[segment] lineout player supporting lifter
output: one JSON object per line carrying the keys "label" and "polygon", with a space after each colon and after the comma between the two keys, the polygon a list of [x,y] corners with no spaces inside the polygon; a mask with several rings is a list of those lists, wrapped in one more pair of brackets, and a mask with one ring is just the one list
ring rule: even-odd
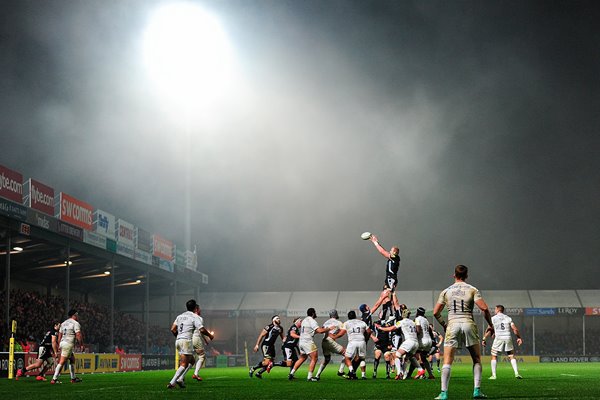
{"label": "lineout player supporting lifter", "polygon": [[393,245],[389,252],[382,246],[380,244],[376,235],[372,234],[370,239],[377,249],[381,255],[387,259],[385,285],[392,291],[394,291],[397,285],[398,281],[398,272],[400,264],[399,247]]}

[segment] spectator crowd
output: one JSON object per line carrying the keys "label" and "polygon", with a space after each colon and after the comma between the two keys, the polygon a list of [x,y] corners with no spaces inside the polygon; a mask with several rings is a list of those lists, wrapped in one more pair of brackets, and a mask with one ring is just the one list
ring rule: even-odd
{"label": "spectator crowd", "polygon": [[[58,296],[46,296],[34,291],[16,289],[10,291],[10,319],[18,322],[16,339],[20,347],[29,346],[30,351],[34,351],[34,343],[42,337],[55,321],[60,322],[66,319],[65,298]],[[74,302],[73,307],[79,310],[79,316],[84,336],[84,342],[88,350],[103,352],[114,352],[116,348],[111,348],[110,337],[110,308],[100,304],[81,302]],[[114,342],[120,349],[129,353],[139,353],[144,351],[146,330],[146,324],[130,315],[114,310]],[[149,350],[155,354],[169,354],[173,352],[173,337],[166,326],[149,326]],[[5,308],[3,306],[0,312],[2,322],[0,332],[2,339],[2,350],[6,351],[11,333],[10,328],[6,326]],[[1,293],[1,298],[5,299],[5,293]]]}

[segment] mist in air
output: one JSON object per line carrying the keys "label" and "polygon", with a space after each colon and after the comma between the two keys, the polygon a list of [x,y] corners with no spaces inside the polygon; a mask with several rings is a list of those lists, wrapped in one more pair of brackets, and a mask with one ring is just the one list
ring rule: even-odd
{"label": "mist in air", "polygon": [[[401,247],[400,289],[441,289],[450,283],[454,264],[469,265],[471,282],[483,289],[598,289],[597,265],[600,258],[600,116],[600,48],[599,7],[596,3],[470,2],[258,1],[198,2],[218,16],[233,45],[238,73],[234,86],[207,104],[201,94],[190,106],[191,116],[158,94],[143,67],[140,38],[156,1],[12,1],[0,17],[0,130],[2,137],[0,163],[178,243],[197,245],[199,269],[209,275],[209,291],[378,290],[383,284],[385,262],[370,242],[359,239],[363,230],[376,233],[384,247]],[[191,216],[184,211],[188,189],[191,197]],[[191,238],[185,237],[187,220],[191,228]]]}

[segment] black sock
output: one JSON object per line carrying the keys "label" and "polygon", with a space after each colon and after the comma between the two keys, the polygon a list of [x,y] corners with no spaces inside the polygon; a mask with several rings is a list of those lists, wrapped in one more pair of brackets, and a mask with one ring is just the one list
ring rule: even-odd
{"label": "black sock", "polygon": [[259,375],[263,373],[265,371],[266,371],[267,368],[263,366],[264,367],[261,367],[259,371],[255,373],[258,374],[259,374]]}
{"label": "black sock", "polygon": [[374,359],[374,373],[378,372],[377,371],[380,360],[378,359]]}
{"label": "black sock", "polygon": [[390,374],[390,368],[391,366],[389,361],[386,361],[386,376],[389,376]]}

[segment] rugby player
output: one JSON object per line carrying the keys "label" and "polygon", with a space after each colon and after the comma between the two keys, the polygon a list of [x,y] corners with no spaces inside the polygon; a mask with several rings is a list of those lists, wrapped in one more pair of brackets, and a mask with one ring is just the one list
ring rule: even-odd
{"label": "rugby player", "polygon": [[[444,353],[444,360],[441,379],[441,391],[436,400],[448,400],[448,389],[451,373],[451,367],[456,349],[466,346],[471,356],[473,363],[474,386],[473,399],[486,399],[486,395],[482,393],[480,388],[482,371],[480,346],[477,325],[473,318],[473,309],[475,305],[482,311],[491,332],[493,333],[493,325],[490,312],[486,303],[477,288],[466,283],[468,276],[468,267],[461,265],[456,265],[454,273],[454,284],[445,289],[440,295],[434,308],[434,316],[445,330]],[[448,311],[448,319],[447,323],[442,317],[442,311],[445,306]]]}
{"label": "rugby player", "polygon": [[273,366],[285,367],[289,367],[291,371],[295,362],[298,360],[298,343],[300,336],[300,328],[302,320],[300,317],[296,317],[288,330],[286,337],[283,341],[282,350],[284,354],[284,359],[278,363],[274,363]]}
{"label": "rugby player", "polygon": [[[334,309],[329,311],[330,319],[326,321],[322,326],[326,328],[333,327],[330,331],[326,332],[323,338],[322,345],[322,349],[324,358],[320,365],[316,375],[316,379],[320,379],[320,375],[331,360],[332,353],[344,355],[346,349],[336,341],[336,340],[346,334],[346,332],[343,327],[343,323],[339,319],[338,311]],[[342,362],[339,367],[338,371],[338,375],[344,375],[344,362]]]}
{"label": "rugby player", "polygon": [[273,365],[273,361],[275,357],[275,344],[277,337],[281,337],[283,342],[283,329],[281,326],[281,321],[279,315],[273,315],[271,323],[263,328],[258,336],[256,344],[254,347],[253,351],[257,352],[259,348],[259,343],[264,358],[256,365],[250,368],[249,376],[252,377],[256,369],[259,369],[254,376],[260,379],[262,378],[262,374],[266,369],[269,373]]}
{"label": "rugby player", "polygon": [[55,384],[61,383],[58,379],[62,369],[67,360],[69,360],[69,368],[71,383],[77,383],[82,382],[80,378],[76,377],[75,372],[75,362],[74,349],[75,345],[83,346],[83,338],[80,325],[78,321],[78,311],[75,309],[71,309],[68,313],[69,318],[62,323],[59,328],[58,340],[59,344],[59,348],[61,355],[55,370],[54,375],[50,383]]}
{"label": "rugby player", "polygon": [[[495,314],[492,318],[492,322],[494,327],[494,333],[495,337],[492,345],[491,354],[491,366],[492,374],[489,379],[493,380],[496,379],[497,361],[498,354],[502,352],[506,352],[514,372],[515,378],[522,379],[522,376],[518,373],[517,361],[514,355],[514,348],[511,333],[511,329],[517,338],[517,345],[521,346],[523,341],[518,330],[511,317],[504,314],[505,309],[503,305],[497,305],[495,308]],[[485,348],[485,339],[492,333],[487,329],[483,337],[482,344]]]}
{"label": "rugby player", "polygon": [[192,340],[192,344],[197,357],[194,374],[193,373],[192,379],[199,381],[202,381],[202,378],[198,375],[200,369],[204,363],[205,359],[205,351],[204,346],[205,336],[209,338],[212,341],[214,338],[213,334],[206,329],[203,324],[203,319],[201,316],[201,310],[199,305],[194,312],[198,317],[201,326],[200,329],[195,329],[193,333]]}
{"label": "rugby player", "polygon": [[385,285],[392,291],[394,291],[397,285],[398,281],[398,272],[400,264],[399,247],[394,245],[389,252],[383,247],[380,244],[377,237],[373,234],[370,239],[377,249],[379,253],[387,259],[386,268],[386,272]]}
{"label": "rugby player", "polygon": [[364,321],[357,319],[355,310],[351,310],[348,314],[348,320],[344,323],[343,328],[348,336],[348,344],[344,354],[345,358],[345,362],[349,369],[348,375],[349,379],[357,379],[356,372],[352,363],[353,360],[357,360],[361,369],[361,379],[366,379],[365,373],[366,369],[365,356],[366,358],[366,337],[371,335],[372,331]]}
{"label": "rugby player", "polygon": [[312,375],[318,359],[318,348],[314,341],[314,333],[325,333],[334,327],[327,328],[319,327],[315,319],[316,317],[316,310],[312,307],[307,310],[307,316],[302,321],[299,342],[300,356],[294,365],[288,376],[289,380],[295,380],[295,373],[306,360],[306,359],[310,357],[310,363],[307,377],[307,381],[315,382],[319,380]]}
{"label": "rugby player", "polygon": [[197,314],[199,307],[195,300],[191,299],[186,302],[186,307],[187,311],[177,316],[170,329],[173,335],[176,336],[176,349],[179,353],[179,366],[170,382],[167,386],[168,389],[173,389],[176,384],[181,388],[185,388],[184,377],[193,364],[194,358],[193,334],[195,330],[199,330],[203,327],[201,319]]}
{"label": "rugby player", "polygon": [[54,358],[56,358],[58,353],[58,330],[60,327],[60,322],[55,322],[50,330],[49,329],[39,343],[38,356],[34,363],[17,371],[16,377],[26,376],[27,372],[37,368],[41,368],[36,380],[41,381],[46,381],[45,374],[46,371],[52,363]]}

